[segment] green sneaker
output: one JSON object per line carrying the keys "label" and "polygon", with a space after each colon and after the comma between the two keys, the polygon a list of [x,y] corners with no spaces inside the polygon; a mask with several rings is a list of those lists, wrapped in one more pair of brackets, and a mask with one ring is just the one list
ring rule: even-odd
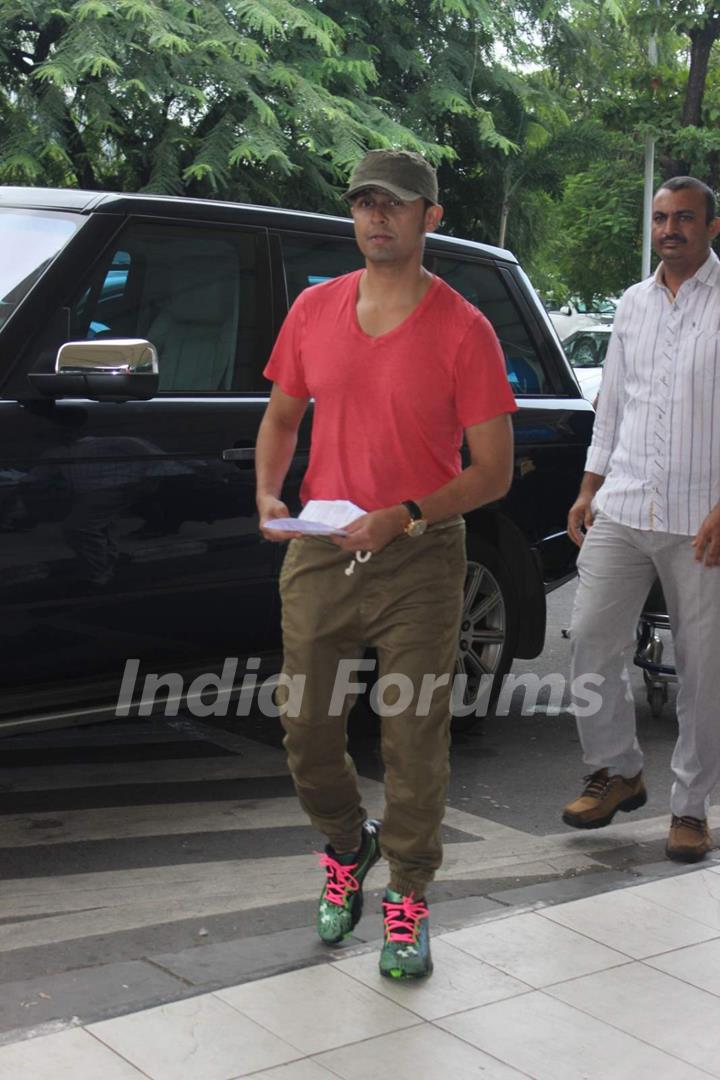
{"label": "green sneaker", "polygon": [[379,836],[381,821],[369,819],[363,823],[361,849],[357,852],[338,855],[329,844],[325,849],[325,854],[321,856],[320,864],[326,871],[327,877],[319,901],[317,919],[317,929],[320,939],[327,944],[337,944],[349,935],[361,917],[363,904],[362,884],[368,872],[380,857]]}
{"label": "green sneaker", "polygon": [[389,978],[400,979],[422,978],[430,974],[433,969],[430,947],[428,907],[424,899],[416,899],[414,895],[404,896],[388,888],[383,901],[385,940],[381,953],[379,965],[381,975]]}

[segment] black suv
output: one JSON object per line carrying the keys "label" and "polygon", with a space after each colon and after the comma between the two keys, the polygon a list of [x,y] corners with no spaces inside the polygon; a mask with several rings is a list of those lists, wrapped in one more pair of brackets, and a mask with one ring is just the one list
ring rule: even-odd
{"label": "black suv", "polygon": [[[0,187],[0,437],[5,445],[0,468],[0,731],[11,733],[33,724],[54,725],[115,716],[123,672],[174,673],[185,688],[196,673],[220,669],[226,657],[273,659],[279,652],[279,609],[276,581],[283,548],[261,540],[254,504],[254,442],[270,387],[261,373],[289,305],[303,288],[359,266],[350,220],[282,210],[188,199]],[[533,657],[543,648],[546,593],[574,572],[574,551],[565,534],[565,517],[581,476],[593,419],[540,302],[511,253],[435,234],[427,240],[426,264],[485,313],[498,332],[517,399],[515,481],[503,502],[468,515],[469,573],[458,666],[472,677],[507,671],[514,656]],[[300,479],[307,462],[309,427],[305,422],[287,487],[288,501],[297,508]]]}

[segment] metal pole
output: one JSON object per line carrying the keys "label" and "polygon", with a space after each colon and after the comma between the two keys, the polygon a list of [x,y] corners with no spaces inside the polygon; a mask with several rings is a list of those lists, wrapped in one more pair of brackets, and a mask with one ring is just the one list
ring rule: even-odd
{"label": "metal pole", "polygon": [[[651,231],[652,203],[654,191],[654,164],[655,138],[647,135],[645,142],[644,190],[643,217],[643,233],[642,256],[641,278],[645,279],[650,275],[651,257]],[[648,58],[651,65],[656,66],[658,58],[656,37],[651,34],[648,44]]]}
{"label": "metal pole", "polygon": [[652,205],[654,190],[654,159],[655,141],[652,136],[647,136],[645,142],[644,198],[643,229],[642,258],[641,279],[645,279],[650,275],[651,261],[651,229]]}

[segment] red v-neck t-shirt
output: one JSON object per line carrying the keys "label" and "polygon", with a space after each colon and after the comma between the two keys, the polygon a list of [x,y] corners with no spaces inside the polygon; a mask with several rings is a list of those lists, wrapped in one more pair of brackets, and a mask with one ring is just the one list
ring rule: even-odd
{"label": "red v-neck t-shirt", "polygon": [[287,315],[264,374],[290,396],[315,399],[309,465],[300,491],[303,504],[312,499],[348,499],[367,511],[394,505],[405,499],[420,499],[444,485],[461,471],[460,449],[465,428],[516,410],[499,342],[487,318],[438,277],[434,278],[420,303],[402,323],[382,336],[372,337],[362,330],[355,314],[361,270],[304,290]]}

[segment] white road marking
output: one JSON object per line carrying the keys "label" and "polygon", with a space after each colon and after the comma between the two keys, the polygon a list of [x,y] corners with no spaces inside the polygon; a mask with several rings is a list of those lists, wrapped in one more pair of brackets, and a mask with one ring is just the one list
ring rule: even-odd
{"label": "white road marking", "polygon": [[[213,916],[317,898],[321,877],[316,858],[310,852],[287,856],[242,859],[10,880],[1,885],[3,923],[0,927],[0,953],[187,920],[202,921]],[[307,824],[295,796],[49,811],[0,816],[0,847],[23,849],[63,844],[159,836],[300,827]],[[615,824],[599,831],[568,830],[540,837],[449,806],[444,823],[467,834],[469,840],[446,845],[444,864],[437,877],[442,882],[510,878],[519,881],[600,867],[602,854],[623,846],[653,842],[665,836],[670,819],[667,813],[647,820],[623,815]],[[284,750],[250,741],[232,732],[218,733],[197,721],[180,721],[176,728],[183,736],[208,738],[234,751],[233,756],[166,759],[155,761],[70,764],[0,771],[0,791],[59,791],[63,789],[267,778],[287,775]],[[383,816],[384,792],[382,782],[360,777],[363,802],[371,816]],[[380,864],[367,880],[370,890],[384,887],[387,869]],[[720,825],[720,806],[711,812],[711,826]]]}
{"label": "white road marking", "polygon": [[10,769],[0,769],[0,792],[56,790],[138,784],[152,784],[180,782],[198,782],[206,780],[258,779],[287,775],[288,771],[283,757],[265,755],[251,756],[245,758],[231,756],[170,759],[155,761],[104,763],[79,763]]}
{"label": "white road marking", "polygon": [[[77,876],[91,879],[83,889],[72,877],[8,882],[11,892],[6,894],[4,887],[3,910],[5,917],[40,914],[44,906],[48,917],[0,924],[0,953],[100,935],[106,935],[190,919],[197,919],[198,929],[209,916],[255,909],[264,899],[273,905],[314,899],[318,896],[321,875],[314,859],[308,855],[258,860],[241,860],[234,863],[197,864],[192,866]],[[555,871],[549,862],[512,863],[512,876],[516,879],[551,875]],[[368,889],[382,889],[386,882],[386,870],[380,863],[366,879]],[[497,877],[497,866],[485,865],[478,877]],[[114,877],[102,887],[99,878]],[[449,880],[452,875],[442,874],[443,879]]]}
{"label": "white road marking", "polygon": [[[8,881],[3,884],[3,913],[5,918],[36,916],[33,920],[0,924],[0,952],[184,920],[205,918],[218,914],[254,909],[266,897],[273,905],[316,898],[320,877],[314,856],[304,855],[205,863]],[[587,869],[595,865],[592,855],[633,842],[645,842],[663,837],[668,824],[664,816],[615,826],[598,833],[564,833],[548,837],[525,836],[525,844],[516,843],[511,851],[505,839],[447,845],[444,865],[437,877],[441,881],[481,880],[506,876],[519,880],[539,876],[552,876],[560,871]],[[381,888],[386,879],[383,865],[376,867],[368,879],[369,888]],[[715,807],[711,820],[720,822],[720,808]]]}
{"label": "white road marking", "polygon": [[238,830],[254,831],[275,828],[304,826],[308,823],[295,797],[289,798],[127,806],[0,816],[0,847],[11,848],[55,845],[76,842],[163,836],[209,832],[216,833]]}

